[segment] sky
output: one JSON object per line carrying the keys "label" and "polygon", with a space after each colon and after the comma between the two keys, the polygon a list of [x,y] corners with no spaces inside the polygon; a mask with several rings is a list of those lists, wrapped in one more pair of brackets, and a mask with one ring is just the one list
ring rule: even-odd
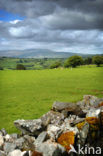
{"label": "sky", "polygon": [[68,52],[98,54],[103,53],[103,0],[0,0],[0,51],[10,50],[41,49],[48,49],[53,51],[62,52]]}

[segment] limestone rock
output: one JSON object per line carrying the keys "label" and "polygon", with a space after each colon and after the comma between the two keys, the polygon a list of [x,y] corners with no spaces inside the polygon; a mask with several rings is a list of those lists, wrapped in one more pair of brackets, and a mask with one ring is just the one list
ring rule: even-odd
{"label": "limestone rock", "polygon": [[[64,110],[65,110],[65,114],[68,114],[65,116],[69,115],[68,116],[71,114],[72,114],[80,116],[84,116],[85,114],[79,106],[76,106],[78,105],[74,103],[70,103],[58,102],[54,102],[52,109],[55,111],[59,111],[60,112]],[[64,114],[64,113],[63,112],[63,114]]]}
{"label": "limestone rock", "polygon": [[2,149],[4,143],[4,139],[2,135],[0,135],[0,149]]}
{"label": "limestone rock", "polygon": [[43,142],[45,143],[38,144],[38,146],[36,148],[37,151],[43,153],[43,156],[66,156],[67,153],[64,147],[63,148],[60,144],[49,142]]}
{"label": "limestone rock", "polygon": [[8,153],[16,149],[17,147],[15,143],[11,143],[5,142],[4,147],[5,154],[6,153]]}
{"label": "limestone rock", "polygon": [[89,131],[89,124],[86,122],[81,131],[79,132],[78,137],[79,138],[78,143],[82,145],[84,145],[86,141]]}
{"label": "limestone rock", "polygon": [[64,119],[64,115],[58,112],[53,111],[49,111],[49,112],[42,116],[41,119],[44,126],[46,126],[50,124],[58,125],[62,124]]}
{"label": "limestone rock", "polygon": [[0,134],[1,132],[4,137],[7,133],[5,129],[3,127],[0,131]]}
{"label": "limestone rock", "polygon": [[0,156],[6,156],[5,152],[0,150]]}
{"label": "limestone rock", "polygon": [[46,131],[43,131],[37,138],[35,141],[35,144],[41,143],[45,141],[46,141],[46,140],[48,137],[48,135]]}
{"label": "limestone rock", "polygon": [[57,139],[62,132],[62,129],[61,128],[51,124],[49,126],[48,124],[47,132],[51,139],[54,141]]}
{"label": "limestone rock", "polygon": [[17,128],[22,131],[23,134],[27,134],[37,136],[46,128],[42,125],[42,120],[40,119],[36,119],[34,120],[16,120],[14,123]]}
{"label": "limestone rock", "polygon": [[29,155],[26,151],[22,152],[19,150],[15,150],[11,152],[7,155],[10,156],[29,156]]}
{"label": "limestone rock", "polygon": [[86,116],[87,117],[95,117],[99,118],[99,116],[101,111],[102,110],[93,108],[89,110]]}

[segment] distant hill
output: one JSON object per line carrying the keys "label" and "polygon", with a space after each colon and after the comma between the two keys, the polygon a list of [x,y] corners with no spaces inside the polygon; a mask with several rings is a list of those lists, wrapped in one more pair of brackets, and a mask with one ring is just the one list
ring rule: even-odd
{"label": "distant hill", "polygon": [[79,55],[83,57],[89,57],[94,55],[90,54],[84,54],[80,53],[64,52],[56,52],[51,50],[45,49],[29,49],[27,50],[10,50],[0,51],[0,56],[12,57],[25,58],[67,58],[74,55]]}

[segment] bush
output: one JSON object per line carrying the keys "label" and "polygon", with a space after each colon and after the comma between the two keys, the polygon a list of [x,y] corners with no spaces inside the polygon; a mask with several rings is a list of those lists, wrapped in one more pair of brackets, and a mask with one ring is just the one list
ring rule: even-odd
{"label": "bush", "polygon": [[102,63],[103,65],[103,56],[94,56],[92,60],[92,62],[98,66],[99,67]]}
{"label": "bush", "polygon": [[19,70],[26,70],[26,67],[25,66],[21,64],[17,64],[16,69]]}
{"label": "bush", "polygon": [[65,61],[64,66],[66,68],[71,67],[75,67],[83,64],[83,58],[80,56],[72,56],[70,57]]}
{"label": "bush", "polygon": [[60,67],[61,66],[61,62],[59,61],[56,62],[50,65],[50,67],[51,69]]}

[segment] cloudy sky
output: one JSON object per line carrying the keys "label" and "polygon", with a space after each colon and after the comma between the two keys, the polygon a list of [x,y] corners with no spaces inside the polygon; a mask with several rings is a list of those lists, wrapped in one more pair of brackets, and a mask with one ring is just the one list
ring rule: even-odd
{"label": "cloudy sky", "polygon": [[61,52],[66,52],[89,53],[103,53],[103,0],[0,0],[0,51],[7,50],[11,50],[16,49],[14,50],[35,49],[48,49]]}

